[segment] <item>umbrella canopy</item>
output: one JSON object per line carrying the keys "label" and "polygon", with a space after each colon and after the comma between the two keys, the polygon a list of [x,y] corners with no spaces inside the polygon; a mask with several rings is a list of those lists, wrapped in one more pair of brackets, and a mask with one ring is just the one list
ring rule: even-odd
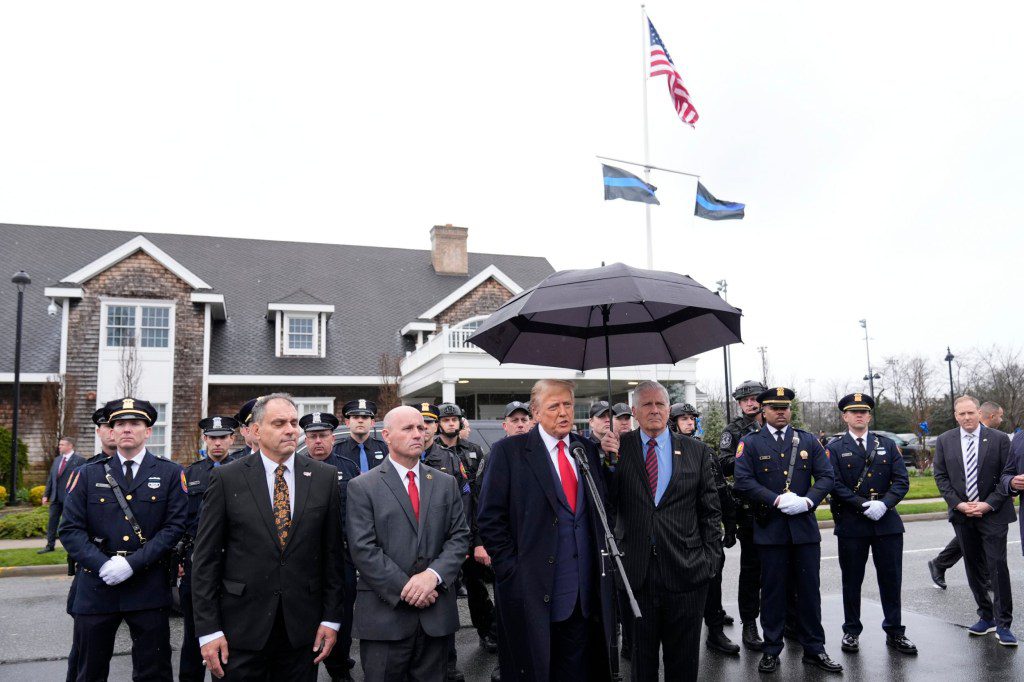
{"label": "umbrella canopy", "polygon": [[468,340],[503,363],[519,363],[585,370],[596,368],[652,364],[673,364],[702,352],[740,341],[740,311],[689,277],[669,272],[639,269],[618,263],[599,268],[556,272],[532,288],[511,299],[488,318]]}

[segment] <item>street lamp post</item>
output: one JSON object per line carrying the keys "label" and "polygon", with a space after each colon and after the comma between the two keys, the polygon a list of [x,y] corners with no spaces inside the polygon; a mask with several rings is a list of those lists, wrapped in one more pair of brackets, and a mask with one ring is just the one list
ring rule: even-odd
{"label": "street lamp post", "polygon": [[10,484],[8,503],[14,505],[17,499],[18,433],[18,428],[20,404],[20,367],[24,290],[31,282],[29,275],[23,271],[19,271],[11,278],[17,289],[16,339],[14,365],[13,402],[11,445]]}
{"label": "street lamp post", "polygon": [[944,359],[948,364],[950,389],[951,411],[955,417],[955,399],[952,366],[952,362],[955,356],[951,352],[949,346],[947,346],[947,353]]}
{"label": "street lamp post", "polygon": [[874,380],[875,376],[871,366],[869,340],[867,328],[867,323],[866,319],[861,319],[859,322],[861,327],[865,330],[865,339],[867,362],[867,376],[865,377],[869,382],[870,393],[873,401],[875,400]]}
{"label": "street lamp post", "polygon": [[[725,399],[726,421],[728,423],[732,421],[731,416],[731,403],[730,399],[731,385],[731,355],[729,346],[727,344],[723,349],[724,374],[725,388]],[[724,279],[716,282],[719,295],[727,302],[727,281]]]}

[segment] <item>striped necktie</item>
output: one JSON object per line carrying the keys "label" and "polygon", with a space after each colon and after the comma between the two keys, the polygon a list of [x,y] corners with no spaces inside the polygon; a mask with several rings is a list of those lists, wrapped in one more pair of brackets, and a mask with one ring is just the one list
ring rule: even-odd
{"label": "striped necktie", "polygon": [[965,468],[966,474],[966,492],[968,497],[968,501],[977,501],[979,497],[977,485],[977,455],[974,434],[967,434],[968,441],[966,453],[966,464]]}
{"label": "striped necktie", "polygon": [[645,464],[650,492],[655,499],[658,485],[658,462],[656,450],[657,444],[656,440],[652,438],[648,440],[648,447],[645,460]]}

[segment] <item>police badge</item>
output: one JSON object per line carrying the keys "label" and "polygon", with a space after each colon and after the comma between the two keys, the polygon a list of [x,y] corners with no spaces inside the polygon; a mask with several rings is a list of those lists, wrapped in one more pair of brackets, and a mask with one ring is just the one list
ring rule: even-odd
{"label": "police badge", "polygon": [[732,440],[731,434],[727,431],[723,431],[720,440],[720,449],[725,449],[730,447]]}

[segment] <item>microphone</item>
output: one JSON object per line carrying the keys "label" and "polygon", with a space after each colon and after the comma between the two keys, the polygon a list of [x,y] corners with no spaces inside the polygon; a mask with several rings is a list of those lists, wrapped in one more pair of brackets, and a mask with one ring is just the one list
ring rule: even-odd
{"label": "microphone", "polygon": [[573,443],[570,448],[570,452],[576,461],[579,467],[585,469],[589,469],[589,464],[584,446],[579,443]]}

